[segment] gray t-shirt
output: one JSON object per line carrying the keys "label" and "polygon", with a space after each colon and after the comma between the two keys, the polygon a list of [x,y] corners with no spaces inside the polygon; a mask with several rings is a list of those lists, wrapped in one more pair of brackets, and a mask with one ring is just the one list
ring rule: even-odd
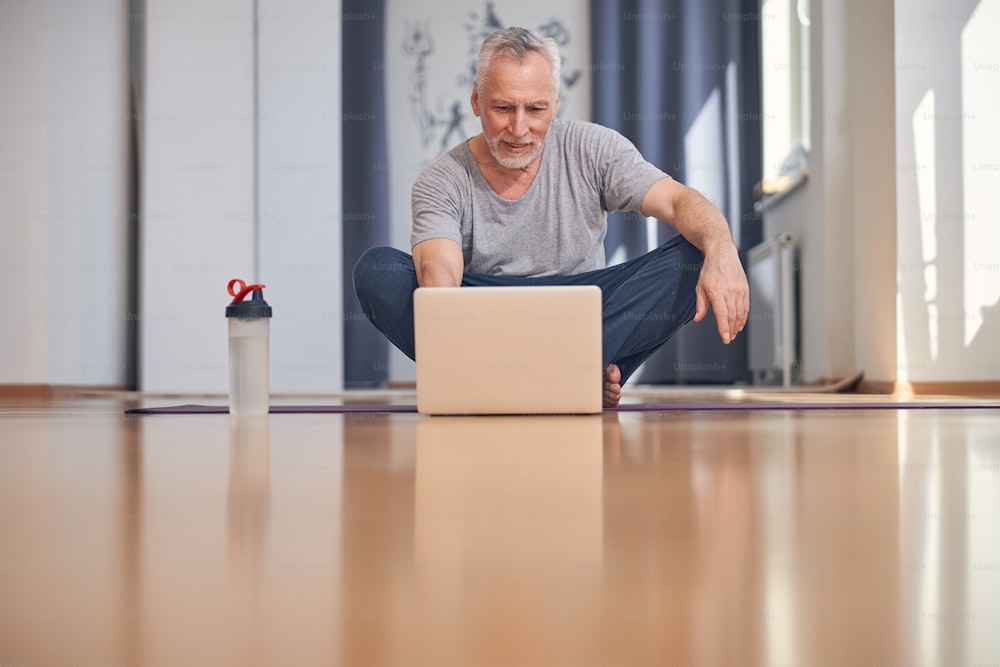
{"label": "gray t-shirt", "polygon": [[412,189],[412,247],[425,240],[440,238],[452,239],[462,247],[466,272],[518,276],[571,275],[605,267],[604,241],[607,229],[607,211],[639,211],[645,194],[653,184],[667,175],[644,159],[632,143],[616,131],[588,122],[556,119],[550,126],[536,177],[523,197],[513,201],[500,198],[486,181],[466,141],[432,162],[417,178]]}

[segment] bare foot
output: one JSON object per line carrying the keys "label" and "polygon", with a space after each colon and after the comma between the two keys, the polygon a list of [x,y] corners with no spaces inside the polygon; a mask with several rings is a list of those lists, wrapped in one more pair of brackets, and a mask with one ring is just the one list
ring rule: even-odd
{"label": "bare foot", "polygon": [[604,380],[603,403],[603,407],[614,407],[618,405],[621,397],[621,389],[620,382],[621,376],[620,369],[614,364],[609,364],[604,372]]}

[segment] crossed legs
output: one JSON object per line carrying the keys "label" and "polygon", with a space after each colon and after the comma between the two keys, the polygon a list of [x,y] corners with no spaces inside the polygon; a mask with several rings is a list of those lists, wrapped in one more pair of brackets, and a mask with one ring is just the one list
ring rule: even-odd
{"label": "crossed legs", "polygon": [[[702,253],[682,237],[678,236],[648,253],[619,265],[575,275],[532,278],[465,273],[462,286],[563,285],[579,285],[592,284],[601,287],[603,298],[603,335],[604,405],[617,405],[621,388],[644,360],[670,339],[677,330],[693,318],[696,304],[695,291],[703,259]],[[375,327],[412,360],[415,356],[412,295],[418,285],[411,255],[393,248],[378,247],[367,250],[355,266],[353,274],[355,289],[364,313]]]}

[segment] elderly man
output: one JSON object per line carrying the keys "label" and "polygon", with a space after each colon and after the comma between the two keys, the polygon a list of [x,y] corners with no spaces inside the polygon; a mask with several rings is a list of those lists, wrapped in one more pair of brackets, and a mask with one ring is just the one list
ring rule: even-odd
{"label": "elderly man", "polygon": [[[483,131],[430,163],[412,187],[412,256],[385,246],[366,251],[353,271],[356,292],[367,318],[398,348],[414,359],[412,292],[419,286],[461,286],[594,284],[603,288],[604,406],[617,406],[622,386],[639,365],[689,320],[702,321],[711,304],[722,340],[728,344],[745,326],[749,308],[749,290],[734,242],[722,213],[697,192],[678,183],[644,159],[629,141],[615,131],[594,124],[556,119],[559,103],[560,59],[556,43],[522,28],[508,28],[489,35],[481,47],[471,103]],[[607,268],[603,248],[609,210],[637,211],[672,224],[681,234],[644,256]]]}

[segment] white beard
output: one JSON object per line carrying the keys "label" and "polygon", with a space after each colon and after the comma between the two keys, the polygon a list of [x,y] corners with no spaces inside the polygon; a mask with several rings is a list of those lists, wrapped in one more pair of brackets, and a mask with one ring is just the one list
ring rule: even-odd
{"label": "white beard", "polygon": [[541,152],[543,145],[537,142],[532,145],[532,151],[527,155],[520,157],[503,157],[500,152],[500,145],[502,140],[496,139],[487,142],[490,151],[493,156],[502,167],[510,169],[523,169],[529,166],[538,156]]}

